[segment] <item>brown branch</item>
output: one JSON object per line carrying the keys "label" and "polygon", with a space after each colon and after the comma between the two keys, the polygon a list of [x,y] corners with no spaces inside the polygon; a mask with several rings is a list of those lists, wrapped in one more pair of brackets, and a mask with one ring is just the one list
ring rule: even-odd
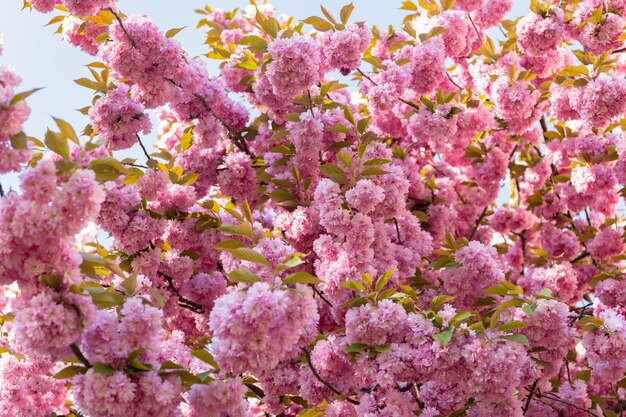
{"label": "brown branch", "polygon": [[110,7],[108,9],[115,17],[126,36],[129,41],[133,47],[136,47],[136,43],[135,41],[130,35],[124,26],[122,20],[118,14]]}
{"label": "brown branch", "polygon": [[459,85],[451,78],[450,74],[446,71],[446,75],[450,82],[458,88],[458,89],[462,91],[464,89]]}
{"label": "brown branch", "polygon": [[80,350],[76,343],[69,344],[72,351],[76,356],[80,362],[86,366],[87,368],[91,368],[92,366],[88,360],[83,354]]}
{"label": "brown branch", "polygon": [[138,168],[148,169],[149,167],[145,165],[138,164],[127,162],[123,162],[124,165],[126,165]]}
{"label": "brown branch", "polygon": [[578,256],[571,261],[569,262],[574,263],[587,257],[588,256],[590,256],[590,254],[589,252],[585,250]]}
{"label": "brown branch", "polygon": [[0,182],[0,198],[4,197],[5,195],[4,191],[2,187],[2,185]]}
{"label": "brown branch", "polygon": [[526,399],[526,401],[523,408],[523,414],[524,416],[529,408],[532,398],[534,394],[539,381],[539,379],[536,379],[532,385],[529,393]]}
{"label": "brown branch", "polygon": [[316,288],[314,284],[310,284],[310,286],[313,290],[320,298],[323,301],[332,308],[333,306],[331,302],[326,299],[322,293]]}
{"label": "brown branch", "polygon": [[398,222],[395,216],[393,219],[396,231],[397,237],[399,244],[403,244],[403,242],[401,238]]}
{"label": "brown branch", "polygon": [[370,81],[373,85],[377,86],[378,84],[370,77],[366,74],[359,68],[355,69],[361,74],[361,76],[365,78]]}
{"label": "brown branch", "polygon": [[[540,120],[540,124],[543,134],[544,139],[547,143],[549,140],[546,136],[546,134],[548,131],[547,123],[545,119],[545,115],[542,115],[541,119]],[[540,156],[541,156],[541,153],[539,151],[539,149],[536,149]]]}
{"label": "brown branch", "polygon": [[157,273],[164,278],[168,282],[168,286],[178,297],[178,305],[183,308],[187,309],[198,314],[203,314],[204,310],[202,306],[182,296],[178,290],[175,286],[173,282],[173,278],[161,272]]}
{"label": "brown branch", "polygon": [[[418,110],[420,109],[419,105],[413,102],[404,99],[398,96],[398,100]],[[365,78],[369,81],[374,85],[377,86],[378,84],[370,77],[366,74],[359,68],[355,69]]]}
{"label": "brown branch", "polygon": [[488,206],[486,206],[483,210],[476,222],[469,236],[468,241],[471,241],[473,238],[477,230],[485,216],[488,208]]}
{"label": "brown branch", "polygon": [[222,124],[227,130],[231,139],[235,145],[242,151],[247,154],[253,159],[255,157],[249,149],[245,138],[224,120],[217,115],[212,109],[207,102],[205,97],[195,92],[194,96],[200,100],[206,110]]}
{"label": "brown branch", "polygon": [[482,37],[479,32],[479,31],[472,18],[470,14],[467,14],[467,16],[471,23],[482,45],[483,41]]}
{"label": "brown branch", "polygon": [[595,417],[601,417],[596,414],[586,409],[559,398],[554,395],[549,395],[549,393],[545,393],[541,395],[550,400],[551,400],[562,403],[587,413]]}
{"label": "brown branch", "polygon": [[[315,377],[324,385],[331,391],[336,395],[343,396],[343,394],[329,383],[322,378],[316,370],[311,361],[310,352],[306,349],[302,347],[302,351],[304,352],[307,364]],[[359,405],[359,402],[350,398],[346,397],[346,401],[347,401],[355,405]]]}
{"label": "brown branch", "polygon": [[148,154],[147,150],[142,142],[141,138],[137,133],[136,136],[141,147],[144,153],[149,162],[152,159],[150,155]]}
{"label": "brown branch", "polygon": [[312,99],[311,95],[310,90],[307,90],[307,92],[309,103],[309,109],[311,114],[314,119],[315,117],[314,112]]}

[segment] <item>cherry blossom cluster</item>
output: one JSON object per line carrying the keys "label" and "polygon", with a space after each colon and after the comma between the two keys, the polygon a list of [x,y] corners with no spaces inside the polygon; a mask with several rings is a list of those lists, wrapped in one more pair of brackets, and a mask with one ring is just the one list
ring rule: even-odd
{"label": "cherry blossom cluster", "polygon": [[[190,57],[175,38],[181,28],[162,30],[146,15],[124,15],[114,1],[31,0],[25,4],[51,17],[63,39],[90,55],[89,76],[75,82],[93,93],[81,134],[60,118],[41,140],[21,132],[29,110],[17,88],[21,80],[11,70],[0,70],[0,171],[22,171],[20,187],[0,200],[0,416],[165,417],[462,417],[617,417],[626,409],[626,302],[624,197],[626,193],[626,3],[618,0],[533,1],[526,16],[511,16],[511,0],[403,1],[404,22],[384,28],[353,20],[352,4],[300,20],[280,14],[270,5],[253,2],[242,10],[198,9],[208,49],[204,57]],[[205,58],[219,61],[219,74],[208,74]],[[156,132],[155,147],[145,147],[145,137]],[[130,149],[142,157],[125,158],[116,152]]]}

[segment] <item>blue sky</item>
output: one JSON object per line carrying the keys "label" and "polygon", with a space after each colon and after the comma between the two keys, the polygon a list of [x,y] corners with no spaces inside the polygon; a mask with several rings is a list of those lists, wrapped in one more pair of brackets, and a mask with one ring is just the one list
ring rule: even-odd
{"label": "blue sky", "polygon": [[[54,34],[55,27],[45,26],[55,13],[43,15],[35,11],[21,10],[23,0],[0,0],[0,31],[4,36],[4,53],[0,58],[0,66],[12,66],[23,78],[22,90],[40,87],[46,87],[28,99],[32,113],[24,128],[28,135],[42,138],[47,127],[54,128],[53,116],[64,119],[72,124],[78,132],[87,124],[87,118],[75,110],[89,105],[92,96],[90,90],[76,85],[73,80],[90,75],[85,65],[96,59],[63,41],[60,36]],[[203,30],[194,29],[200,16],[193,11],[204,6],[205,1],[185,0],[172,1],[162,0],[120,0],[118,6],[125,14],[144,13],[152,19],[164,30],[172,28],[188,26],[175,37],[191,57],[205,53]],[[399,9],[401,0],[393,0],[385,3],[378,0],[354,0],[355,9],[351,21],[362,20],[371,25],[385,27],[392,23],[397,26],[406,12]],[[298,20],[313,15],[320,15],[319,2],[298,0],[273,0],[277,12],[295,16]],[[248,5],[248,0],[215,0],[208,3],[213,8],[231,9]],[[510,17],[519,16],[527,12],[528,0],[516,1]],[[348,1],[323,1],[324,6],[336,15]],[[16,186],[16,179],[14,175],[0,177],[5,189]],[[218,71],[215,63],[208,60],[211,73]],[[133,151],[135,157],[140,158],[140,153]]]}

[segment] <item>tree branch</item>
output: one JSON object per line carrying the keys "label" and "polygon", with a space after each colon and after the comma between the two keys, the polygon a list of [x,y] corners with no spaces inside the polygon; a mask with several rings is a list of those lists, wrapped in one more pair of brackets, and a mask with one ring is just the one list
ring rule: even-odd
{"label": "tree branch", "polygon": [[152,159],[150,155],[148,153],[143,143],[142,142],[141,138],[137,133],[136,136],[141,147],[144,153],[149,162]]}
{"label": "tree branch", "polygon": [[473,238],[477,230],[485,216],[488,208],[488,206],[486,206],[483,210],[476,222],[469,236],[468,241],[471,241]]}
{"label": "tree branch", "polygon": [[[341,392],[335,388],[321,377],[314,367],[311,360],[310,353],[306,348],[302,348],[303,353],[304,352],[307,363],[313,374],[316,378],[331,391],[336,395],[343,396]],[[359,405],[359,402],[350,398],[346,397],[346,401],[347,401],[355,405]]]}
{"label": "tree branch", "polygon": [[80,350],[76,343],[69,344],[72,351],[76,356],[80,362],[88,368],[91,368],[92,366],[88,360],[83,354]]}
{"label": "tree branch", "polygon": [[206,98],[199,94],[195,92],[194,96],[200,100],[206,110],[222,124],[227,130],[231,139],[235,145],[241,150],[247,154],[254,160],[254,155],[249,149],[245,138],[224,120],[217,115],[215,113],[211,108],[206,100]]}
{"label": "tree branch", "polygon": [[187,309],[195,313],[200,314],[204,314],[204,310],[202,306],[182,296],[178,290],[175,286],[173,282],[173,278],[161,272],[158,272],[158,275],[162,276],[166,281],[170,290],[175,293],[178,297],[178,305],[183,308]]}
{"label": "tree branch", "polygon": [[110,7],[108,9],[115,17],[126,36],[129,41],[133,47],[136,47],[136,43],[135,41],[130,35],[124,26],[122,20],[118,14]]}
{"label": "tree branch", "polygon": [[534,394],[539,381],[539,379],[536,379],[532,385],[529,393],[526,399],[526,401],[523,408],[523,414],[524,416],[529,408],[532,398]]}

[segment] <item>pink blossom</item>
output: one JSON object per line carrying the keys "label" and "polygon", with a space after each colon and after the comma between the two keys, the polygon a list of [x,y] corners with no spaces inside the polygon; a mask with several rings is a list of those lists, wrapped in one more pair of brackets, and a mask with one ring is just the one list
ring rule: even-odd
{"label": "pink blossom", "polygon": [[116,88],[108,92],[105,96],[98,100],[95,104],[89,111],[89,115],[96,131],[104,140],[109,150],[117,150],[126,149],[133,146],[137,140],[137,134],[141,132],[145,134],[149,133],[151,129],[150,121],[147,116],[143,112],[143,107],[128,97],[129,90],[128,86],[121,84]]}
{"label": "pink blossom", "polygon": [[302,93],[311,85],[317,82],[320,78],[321,57],[319,47],[314,41],[309,38],[297,34],[289,38],[280,38],[270,43],[268,47],[268,51],[271,55],[273,59],[267,67],[267,74],[268,80],[271,85],[274,94],[285,99],[290,99]]}
{"label": "pink blossom", "polygon": [[188,401],[196,417],[221,417],[226,415],[232,417],[247,417],[247,404],[244,398],[247,389],[240,378],[234,378],[224,381],[215,381],[206,385],[202,384],[194,384],[189,393]]}
{"label": "pink blossom", "polygon": [[518,44],[522,52],[531,55],[542,55],[554,49],[563,39],[563,26],[562,17],[555,14],[545,17],[533,13],[523,17],[518,21],[516,31]]}
{"label": "pink blossom", "polygon": [[16,416],[48,417],[55,412],[61,412],[66,400],[65,382],[51,377],[49,373],[54,371],[50,363],[38,358],[24,358],[20,360],[9,353],[3,353],[0,357],[0,378],[3,382],[0,386],[0,413],[3,417]]}
{"label": "pink blossom", "polygon": [[364,51],[370,42],[371,36],[369,29],[365,24],[354,24],[341,31],[334,31],[324,32],[319,39],[321,52],[324,66],[329,69],[339,69],[342,75],[347,75],[361,64],[361,56]]}

